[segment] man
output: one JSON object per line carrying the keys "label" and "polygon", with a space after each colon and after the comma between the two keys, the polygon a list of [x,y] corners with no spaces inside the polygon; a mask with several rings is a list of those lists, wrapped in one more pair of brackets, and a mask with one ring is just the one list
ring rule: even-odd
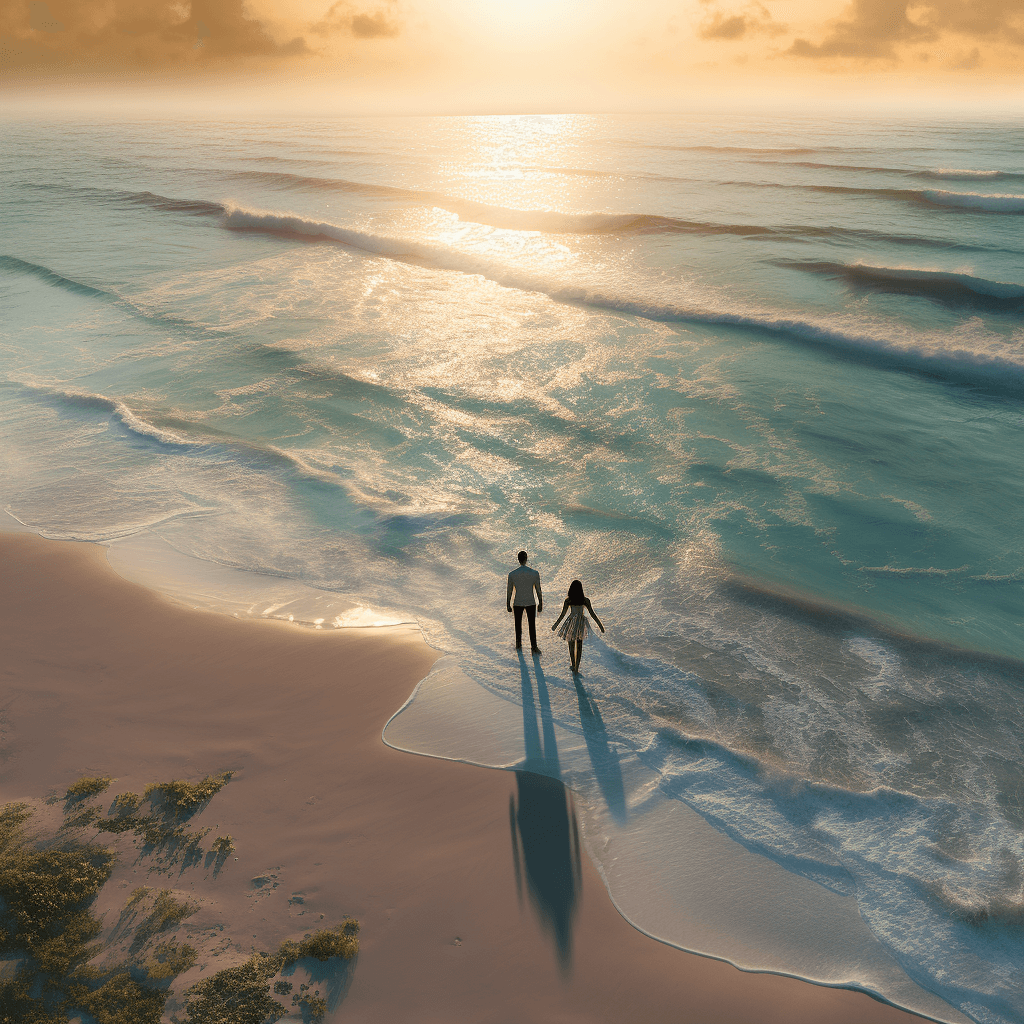
{"label": "man", "polygon": [[[543,602],[539,572],[526,565],[528,556],[526,551],[519,551],[518,556],[520,567],[509,573],[506,599],[507,611],[515,613],[515,626],[516,648],[521,650],[522,642],[522,619],[524,610],[527,614],[532,653],[541,654],[540,648],[537,646],[535,618],[537,613],[543,611]],[[513,591],[515,592],[514,609],[512,599]],[[533,598],[536,590],[536,604]]]}

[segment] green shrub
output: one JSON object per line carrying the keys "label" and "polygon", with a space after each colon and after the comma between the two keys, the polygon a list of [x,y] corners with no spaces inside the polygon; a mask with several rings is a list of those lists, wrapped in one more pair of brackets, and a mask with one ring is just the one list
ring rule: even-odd
{"label": "green shrub", "polygon": [[[177,901],[169,890],[160,890],[156,896],[152,910],[137,928],[130,949],[134,953],[140,950],[153,936],[170,927],[175,926],[195,912],[197,907],[184,901]],[[140,890],[136,890],[133,896]]]}
{"label": "green shrub", "polygon": [[174,826],[154,817],[146,817],[138,820],[138,826],[135,830],[144,840],[148,846],[161,846],[174,841],[181,841],[189,834],[184,826]]}
{"label": "green shrub", "polygon": [[268,1018],[276,1021],[286,1013],[286,1009],[269,995],[269,980],[279,971],[277,959],[258,953],[237,967],[227,969],[199,982],[186,992],[183,1001],[189,1024],[264,1024]]}
{"label": "green shrub", "polygon": [[0,858],[0,894],[14,923],[14,928],[5,932],[0,951],[24,949],[35,955],[38,945],[59,936],[67,920],[95,896],[111,874],[115,857],[110,851],[91,845],[75,844],[65,848],[48,850],[10,849]]}
{"label": "green shrub", "polygon": [[[166,981],[194,967],[198,953],[192,946],[168,940],[149,948],[148,944],[160,933],[179,924],[197,909],[168,890],[138,887],[128,897],[115,932],[126,938],[141,915],[131,942],[129,962],[103,968],[91,966],[102,924],[90,913],[96,895],[112,874],[115,855],[111,850],[69,839],[46,849],[28,838],[27,827],[32,812],[25,803],[0,806],[0,958],[22,961],[14,978],[0,983],[0,1024],[64,1024],[76,1011],[88,1013],[98,1024],[160,1024],[166,999]],[[304,957],[351,959],[358,951],[358,923],[348,918],[336,928],[316,932],[300,942],[285,942],[276,957],[258,953],[241,965],[220,972],[196,984],[183,996],[187,1024],[261,1024],[284,1017],[286,1009],[270,995],[270,982],[281,969]],[[143,818],[134,813],[142,801],[132,793],[114,801],[114,809],[126,810],[120,818],[103,818],[98,808],[86,808],[70,820],[107,821],[128,821],[128,827],[142,834],[178,837],[186,841],[186,856],[193,857],[201,833],[167,823],[168,811],[158,807],[157,817]],[[174,816],[187,815],[225,784],[229,773],[194,785],[173,783],[148,789]],[[326,1013],[328,1003],[304,984],[293,998],[315,1022]],[[225,857],[234,848],[231,836],[216,839],[212,848]],[[283,996],[292,992],[293,983],[277,980],[273,992]]]}
{"label": "green shrub", "polygon": [[353,919],[348,918],[335,928],[320,930],[307,937],[300,942],[285,941],[279,949],[278,957],[283,967],[287,967],[306,957],[311,957],[323,962],[335,956],[347,960],[358,954],[359,944],[358,939],[359,923]]}
{"label": "green shrub", "polygon": [[208,776],[194,784],[181,780],[175,780],[166,783],[148,785],[145,790],[145,798],[149,800],[156,806],[161,804],[172,812],[174,818],[188,817],[209,800],[231,779],[233,772],[225,772],[215,776]]}
{"label": "green shrub", "polygon": [[0,1023],[5,1024],[67,1024],[67,1013],[58,1011],[49,1013],[41,1001],[32,997],[30,991],[34,978],[34,973],[22,970],[14,980],[0,983]]}
{"label": "green shrub", "polygon": [[133,815],[130,814],[118,817],[98,819],[95,823],[95,828],[100,831],[115,834],[119,834],[131,831],[140,831],[142,827],[142,821]]}
{"label": "green shrub", "polygon": [[212,849],[219,857],[225,857],[231,854],[235,848],[231,834],[223,837],[218,837],[212,844]]}
{"label": "green shrub", "polygon": [[142,797],[132,792],[128,792],[114,797],[113,806],[115,813],[122,814],[129,814],[138,809],[142,802]]}
{"label": "green shrub", "polygon": [[168,979],[184,973],[193,967],[197,958],[197,952],[195,948],[185,943],[179,945],[169,942],[157,944],[152,954],[146,961],[144,966],[150,979],[161,980]]}
{"label": "green shrub", "polygon": [[82,777],[68,788],[65,795],[65,800],[70,803],[74,803],[104,792],[115,780],[111,777]]}
{"label": "green shrub", "polygon": [[136,905],[152,891],[152,887],[140,886],[133,890],[124,908],[129,909]]}
{"label": "green shrub", "polygon": [[98,936],[102,930],[102,924],[87,911],[80,910],[61,921],[61,932],[56,936],[38,941],[33,946],[32,950],[40,970],[50,974],[63,974],[69,972],[70,968],[89,959],[98,952],[98,948],[86,945]]}
{"label": "green shrub", "polygon": [[95,1018],[98,1024],[160,1024],[167,993],[144,987],[130,977],[126,971],[117,974],[95,991],[90,992],[81,986],[69,992],[68,1001],[71,1007],[84,1009]]}
{"label": "green shrub", "polygon": [[24,836],[24,824],[31,816],[32,812],[28,805],[23,803],[9,803],[0,808],[0,857],[21,844]]}
{"label": "green shrub", "polygon": [[34,849],[26,840],[24,826],[30,815],[24,804],[0,807],[0,904],[4,911],[4,926],[0,931],[0,957],[24,960],[14,980],[0,984],[0,1023],[14,1024],[66,1024],[70,1009],[86,1010],[100,1024],[159,1024],[166,996],[138,984],[124,970],[100,985],[103,975],[85,965],[99,949],[89,943],[99,935],[102,925],[88,909],[113,870],[115,854],[99,847],[72,841],[50,849]]}
{"label": "green shrub", "polygon": [[326,1014],[328,1006],[325,998],[316,994],[312,996],[306,996],[300,1001],[305,1004],[310,1019],[314,1022],[320,1022]]}

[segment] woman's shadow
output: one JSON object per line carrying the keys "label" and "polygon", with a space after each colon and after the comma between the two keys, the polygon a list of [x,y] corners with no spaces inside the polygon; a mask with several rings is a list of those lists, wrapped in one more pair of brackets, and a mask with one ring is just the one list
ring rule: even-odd
{"label": "woman's shadow", "polygon": [[620,824],[625,823],[627,816],[623,782],[618,752],[609,742],[606,728],[598,706],[586,691],[577,676],[574,681],[578,702],[581,727],[597,781],[613,819]]}
{"label": "woman's shadow", "polygon": [[526,659],[520,652],[524,724],[525,770],[516,771],[517,793],[510,796],[509,815],[517,891],[522,902],[524,876],[529,897],[545,929],[553,935],[560,970],[567,976],[572,970],[572,931],[581,891],[581,854],[577,819],[571,795],[560,781],[560,767],[547,685],[540,664],[534,659],[537,689],[536,702]]}

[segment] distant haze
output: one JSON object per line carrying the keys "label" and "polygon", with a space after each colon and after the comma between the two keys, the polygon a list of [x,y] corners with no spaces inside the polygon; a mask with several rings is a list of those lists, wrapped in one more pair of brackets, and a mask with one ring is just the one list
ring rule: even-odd
{"label": "distant haze", "polygon": [[708,109],[755,105],[773,109],[882,109],[1018,112],[1024,95],[1019,69],[1024,63],[1024,4],[1019,0],[852,0],[749,0],[652,0],[644,5],[624,0],[518,0],[251,0],[0,0],[0,75],[9,109],[38,101],[67,108],[141,106],[158,110],[259,108],[263,112],[475,112]]}

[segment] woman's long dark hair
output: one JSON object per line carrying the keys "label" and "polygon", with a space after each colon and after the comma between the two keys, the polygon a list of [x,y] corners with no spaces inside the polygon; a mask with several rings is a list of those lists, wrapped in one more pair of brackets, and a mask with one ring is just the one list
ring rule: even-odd
{"label": "woman's long dark hair", "polygon": [[580,605],[584,603],[586,599],[584,593],[583,586],[580,580],[574,580],[570,585],[568,591],[568,600],[571,605]]}

